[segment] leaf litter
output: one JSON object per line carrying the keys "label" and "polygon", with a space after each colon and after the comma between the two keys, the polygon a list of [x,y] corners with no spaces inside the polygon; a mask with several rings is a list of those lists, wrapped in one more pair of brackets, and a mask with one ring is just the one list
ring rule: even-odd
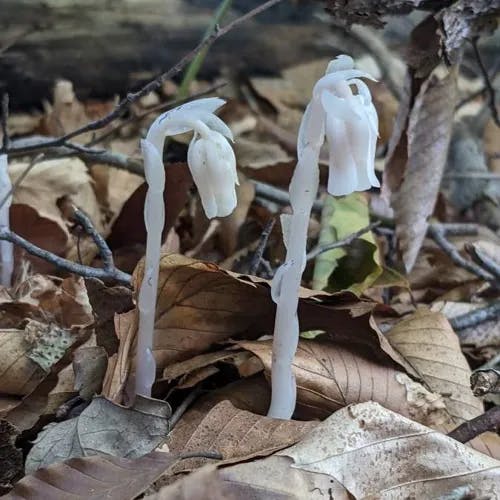
{"label": "leaf litter", "polygon": [[[231,95],[224,117],[233,130],[239,172],[238,205],[232,216],[210,224],[204,215],[185,162],[188,136],[173,139],[166,152],[165,227],[153,350],[157,368],[152,400],[133,400],[138,319],[137,294],[144,272],[145,230],[143,212],[146,189],[140,171],[139,138],[166,99],[175,96],[176,85],[169,80],[164,91],[135,102],[128,116],[95,133],[74,138],[82,146],[92,141],[117,155],[113,166],[78,151],[69,157],[33,161],[33,157],[9,158],[9,173],[16,186],[11,211],[12,229],[29,241],[61,257],[93,267],[101,267],[103,258],[91,237],[76,226],[70,210],[74,204],[85,213],[109,245],[118,268],[133,275],[131,287],[65,274],[56,266],[17,248],[13,288],[0,288],[0,446],[2,453],[0,488],[11,498],[218,498],[448,498],[461,492],[496,499],[499,481],[499,435],[486,431],[462,444],[445,435],[457,426],[483,415],[495,399],[474,397],[469,381],[474,368],[498,369],[499,313],[468,327],[456,326],[463,315],[474,317],[499,301],[498,189],[496,185],[498,128],[488,114],[487,89],[463,106],[464,89],[482,89],[468,70],[477,63],[466,50],[467,71],[457,65],[466,40],[490,31],[491,5],[461,1],[434,11],[402,36],[397,21],[388,21],[401,46],[406,46],[407,77],[400,96],[389,83],[391,70],[383,61],[404,65],[391,35],[370,31],[381,45],[360,49],[355,29],[343,37],[356,58],[382,76],[370,89],[381,122],[376,167],[384,180],[382,191],[336,199],[320,197],[310,221],[308,250],[321,250],[306,268],[300,294],[298,317],[302,335],[293,368],[299,392],[293,421],[266,418],[270,395],[271,346],[275,311],[269,280],[285,256],[279,223],[264,235],[269,220],[289,211],[287,188],[295,164],[297,127],[314,82],[324,71],[326,58],[296,64],[275,75],[247,75],[216,92]],[[57,137],[113,110],[114,101],[92,103],[79,98],[71,81],[56,82],[52,102],[43,113],[12,113],[6,126],[16,141],[34,133]],[[384,14],[401,14],[405,2],[350,2],[349,7],[330,0],[323,5],[343,20],[380,25]],[[382,224],[344,244],[342,240],[376,220]],[[445,228],[445,244],[428,230],[438,220]],[[495,278],[483,280],[462,262],[476,264]],[[326,178],[323,154],[320,179],[323,195]],[[340,242],[341,246],[324,253],[320,247]],[[124,159],[135,168],[116,167]]]}

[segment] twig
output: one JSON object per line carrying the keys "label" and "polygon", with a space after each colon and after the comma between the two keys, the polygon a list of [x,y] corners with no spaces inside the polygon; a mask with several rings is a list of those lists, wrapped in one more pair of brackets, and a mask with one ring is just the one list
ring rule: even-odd
{"label": "twig", "polygon": [[500,430],[500,406],[495,406],[481,415],[469,421],[462,424],[448,434],[448,436],[462,443],[466,443],[482,433],[490,431],[497,432]]}
{"label": "twig", "polygon": [[496,99],[495,90],[491,82],[486,68],[483,61],[477,44],[478,40],[478,37],[474,37],[471,41],[471,43],[478,65],[483,77],[486,89],[488,93],[488,101],[492,116],[496,125],[500,128],[500,119],[496,105]]}
{"label": "twig", "polygon": [[103,262],[103,268],[108,271],[112,271],[115,267],[112,252],[105,240],[98,232],[93,225],[89,217],[78,208],[74,207],[73,217],[83,228],[87,234],[91,236],[99,251],[99,254]]}
{"label": "twig", "polygon": [[143,168],[142,161],[134,159],[126,155],[105,150],[86,147],[68,142],[65,143],[61,146],[51,146],[54,140],[53,138],[40,136],[31,136],[13,141],[14,148],[10,148],[11,156],[21,156],[26,153],[19,153],[26,147],[31,147],[31,145],[36,145],[38,151],[45,151],[45,158],[58,158],[72,156],[76,156],[84,161],[96,163],[106,164],[143,176]]}
{"label": "twig", "polygon": [[177,408],[169,420],[169,429],[172,430],[186,411],[189,406],[193,403],[196,398],[198,398],[202,391],[201,387],[199,386],[191,391],[188,395],[181,403]]}
{"label": "twig", "polygon": [[9,109],[9,97],[7,93],[2,96],[1,107],[0,124],[3,135],[2,146],[0,153],[7,153],[10,141],[9,138],[7,126],[8,117]]}
{"label": "twig", "polygon": [[496,277],[496,279],[500,281],[500,264],[495,261],[488,255],[477,246],[473,244],[466,244],[464,248],[474,261],[479,265]]}
{"label": "twig", "polygon": [[[101,129],[120,117],[126,112],[130,105],[142,97],[160,88],[163,83],[177,74],[202,50],[210,46],[221,37],[236,27],[282,1],[283,0],[269,0],[264,3],[231,22],[222,28],[216,29],[212,35],[202,40],[198,45],[167,71],[145,85],[136,92],[128,93],[113,110],[105,116],[68,133],[43,144],[41,149],[64,146],[71,139],[85,133],[95,131]],[[26,153],[40,150],[40,146],[35,143],[29,146],[14,148],[9,151],[9,153]]]}
{"label": "twig", "polygon": [[458,250],[451,242],[447,240],[445,235],[448,233],[453,234],[451,225],[449,228],[437,223],[429,225],[428,234],[441,248],[450,258],[454,263],[475,275],[481,279],[494,284],[497,281],[495,277],[478,265],[462,257]]}
{"label": "twig", "polygon": [[8,241],[19,246],[31,254],[53,264],[63,270],[83,277],[92,278],[96,278],[105,281],[115,281],[127,285],[131,285],[131,276],[115,268],[108,270],[100,268],[94,268],[73,262],[56,255],[33,244],[14,232],[9,230],[4,227],[0,227],[0,240]]}
{"label": "twig", "polygon": [[198,458],[205,458],[217,460],[222,460],[223,458],[222,454],[220,452],[216,451],[192,451],[194,452],[190,452],[182,453],[179,458],[181,459]]}
{"label": "twig", "polygon": [[471,327],[476,326],[489,320],[492,320],[500,317],[500,300],[485,307],[475,309],[467,313],[456,316],[449,321],[454,330],[460,330]]}
{"label": "twig", "polygon": [[341,240],[322,246],[317,246],[310,251],[307,255],[307,261],[311,260],[315,258],[319,255],[330,250],[348,245],[356,239],[380,225],[381,223],[379,220],[361,229]]}
{"label": "twig", "polygon": [[249,269],[249,274],[255,276],[261,263],[264,252],[270,235],[274,227],[275,223],[275,219],[273,216],[266,224],[261,234],[257,248],[254,253],[250,262]]}

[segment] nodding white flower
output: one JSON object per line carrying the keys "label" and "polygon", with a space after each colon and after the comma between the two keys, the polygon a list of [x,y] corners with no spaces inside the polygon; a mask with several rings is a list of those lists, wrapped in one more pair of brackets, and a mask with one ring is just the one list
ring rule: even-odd
{"label": "nodding white flower", "polygon": [[[299,132],[298,143],[298,152],[299,158],[307,147],[319,148],[326,137],[329,149],[329,167],[328,192],[333,195],[344,195],[368,189],[372,186],[379,187],[379,182],[375,174],[374,165],[375,151],[378,132],[378,118],[368,87],[360,78],[374,79],[365,72],[355,69],[353,59],[346,55],[340,55],[329,64],[325,74],[316,84],[313,91],[313,97],[305,112]],[[357,94],[353,93],[352,87],[356,88]]]}
{"label": "nodding white flower", "polygon": [[204,210],[208,218],[228,216],[234,209],[237,203],[235,186],[238,182],[235,156],[229,141],[234,141],[230,128],[213,113],[226,102],[222,98],[204,98],[187,103],[171,110],[159,116],[152,124],[145,140],[153,144],[161,160],[165,136],[171,136],[191,131],[195,132],[188,149],[188,165],[199,192]]}

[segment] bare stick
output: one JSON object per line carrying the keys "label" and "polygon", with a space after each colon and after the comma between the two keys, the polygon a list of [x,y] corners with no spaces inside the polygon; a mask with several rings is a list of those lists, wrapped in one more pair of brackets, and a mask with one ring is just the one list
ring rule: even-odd
{"label": "bare stick", "polygon": [[500,317],[500,301],[491,304],[485,307],[475,309],[467,313],[459,315],[451,319],[450,318],[450,323],[454,330],[460,330],[478,325],[487,321]]}
{"label": "bare stick", "polygon": [[486,68],[483,61],[477,44],[479,38],[475,37],[471,41],[471,43],[478,65],[483,77],[486,89],[488,93],[488,101],[489,105],[495,124],[500,128],[500,119],[496,105],[496,99],[495,90],[491,82]]}
{"label": "bare stick", "polygon": [[104,238],[100,235],[93,225],[89,217],[83,212],[74,206],[74,212],[73,217],[83,228],[87,234],[91,236],[99,251],[99,254],[103,261],[103,265],[104,269],[109,271],[114,269],[115,267],[112,253]]}
{"label": "bare stick", "polygon": [[169,420],[169,426],[170,430],[172,430],[191,404],[199,397],[202,391],[201,387],[198,386],[191,391],[188,395],[181,403],[177,408]]}
{"label": "bare stick", "polygon": [[105,281],[115,281],[130,286],[131,282],[131,276],[115,268],[109,270],[82,265],[63,258],[54,254],[35,245],[12,231],[9,230],[4,227],[0,227],[0,240],[8,241],[19,246],[31,254],[53,264],[63,270],[83,277],[92,278],[96,278]]}
{"label": "bare stick", "polygon": [[468,442],[482,433],[490,431],[497,432],[500,430],[500,406],[495,406],[481,415],[469,421],[462,424],[448,434],[448,436],[462,443]]}
{"label": "bare stick", "polygon": [[353,242],[356,239],[380,225],[381,224],[380,220],[365,227],[341,240],[322,246],[318,246],[312,249],[307,255],[307,261],[311,260],[315,258],[319,255],[330,250],[337,248],[346,246]]}
{"label": "bare stick", "polygon": [[249,270],[249,275],[254,275],[256,274],[261,263],[264,252],[270,235],[275,224],[275,219],[273,216],[266,224],[262,233],[260,237],[258,246],[254,254],[250,263]]}
{"label": "bare stick", "polygon": [[[85,133],[101,129],[123,115],[132,103],[136,102],[140,98],[161,87],[164,82],[180,72],[202,49],[210,47],[215,41],[233,29],[283,0],[270,0],[257,7],[223,27],[215,30],[213,34],[204,39],[192,50],[171,68],[156,78],[145,85],[139,91],[128,93],[126,97],[120,101],[113,111],[101,118],[91,122],[60,137],[47,142],[43,146],[42,148],[64,146],[66,142],[75,137]],[[34,144],[20,148],[14,148],[8,153],[26,153],[35,151],[39,151],[39,145]]]}
{"label": "bare stick", "polygon": [[437,223],[429,225],[428,234],[441,248],[450,258],[454,263],[470,272],[485,281],[495,283],[496,279],[494,276],[475,263],[468,260],[461,256],[458,250],[451,242],[446,239],[447,228],[440,224]]}

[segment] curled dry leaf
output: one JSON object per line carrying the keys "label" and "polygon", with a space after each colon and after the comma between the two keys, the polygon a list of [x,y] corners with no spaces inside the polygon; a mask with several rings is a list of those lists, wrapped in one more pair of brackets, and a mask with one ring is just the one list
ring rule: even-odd
{"label": "curled dry leaf", "polygon": [[85,400],[89,400],[96,394],[100,393],[107,367],[107,355],[105,349],[99,346],[91,346],[82,348],[76,350],[73,356],[73,368],[75,376],[74,383],[74,388],[78,391],[81,398]]}
{"label": "curled dry leaf", "polygon": [[[207,413],[201,413],[196,410],[187,412],[177,424],[167,440],[170,451],[181,453],[205,451],[217,451],[222,454],[224,464],[243,461],[258,457],[270,455],[299,441],[305,434],[316,426],[317,422],[305,422],[273,419],[235,408],[229,401],[222,401],[215,406]],[[206,463],[210,459],[200,458],[193,458],[184,461],[173,469],[176,473],[197,468]]]}
{"label": "curled dry leaf", "polygon": [[311,472],[326,474],[337,480],[356,498],[374,497],[391,499],[406,498],[438,498],[461,486],[471,486],[477,496],[495,497],[500,483],[500,462],[476,451],[446,436],[384,408],[377,403],[369,402],[347,407],[337,412],[320,424],[297,444],[277,454],[294,459],[294,467]]}
{"label": "curled dry leaf", "polygon": [[51,465],[46,468],[38,470],[27,476],[17,483],[11,493],[3,497],[7,500],[29,499],[34,500],[48,500],[87,499],[96,500],[105,498],[109,500],[132,500],[142,493],[174,463],[178,460],[178,456],[168,453],[152,452],[142,457],[134,459],[121,458],[109,456],[96,456],[81,458],[73,458],[64,462]]}
{"label": "curled dry leaf", "polygon": [[[462,423],[484,413],[484,409],[482,401],[474,396],[470,386],[470,380],[471,370],[460,348],[459,340],[445,316],[439,313],[425,310],[420,310],[398,323],[386,336],[393,346],[410,362],[426,385],[433,391],[443,396],[451,421],[443,426],[443,430],[448,431]],[[496,457],[500,456],[500,438],[494,434],[488,433],[471,442],[476,449]]]}
{"label": "curled dry leaf", "polygon": [[[334,344],[327,340],[319,338],[313,340],[301,340],[293,363],[294,373],[297,385],[297,402],[296,415],[303,419],[325,418],[337,410],[351,404],[372,401],[378,402],[385,407],[426,425],[432,426],[441,424],[449,419],[444,402],[440,395],[431,392],[417,382],[413,381],[406,373],[376,362],[371,359],[370,353],[361,347]],[[268,377],[270,376],[272,353],[272,340],[249,342],[238,342],[239,345],[255,354],[262,360]]]}
{"label": "curled dry leaf", "polygon": [[170,411],[169,405],[162,401],[149,399],[137,396],[134,408],[127,408],[116,405],[102,397],[96,397],[78,417],[55,424],[51,424],[41,431],[27,457],[25,466],[27,472],[32,472],[40,468],[71,458],[103,454],[128,458],[138,458],[150,452],[164,441],[168,432]]}
{"label": "curled dry leaf", "polygon": [[[253,339],[273,331],[275,306],[271,298],[269,284],[265,281],[223,271],[215,265],[173,254],[162,256],[160,264],[159,295],[157,304],[153,350],[158,372],[162,373],[166,366],[204,352],[213,344],[233,338],[246,338]],[[335,340],[353,342],[364,345],[371,349],[374,357],[403,368],[410,373],[414,373],[413,369],[390,345],[371,319],[371,312],[375,303],[360,300],[352,293],[333,295],[302,289],[299,307],[299,318],[301,330],[322,330]],[[119,403],[122,399],[124,386],[133,366],[135,340],[138,324],[137,311],[133,310],[116,316],[116,331],[120,341],[119,354],[110,362],[104,386],[104,395]],[[134,288],[138,290],[143,274],[143,260],[134,272]]]}

